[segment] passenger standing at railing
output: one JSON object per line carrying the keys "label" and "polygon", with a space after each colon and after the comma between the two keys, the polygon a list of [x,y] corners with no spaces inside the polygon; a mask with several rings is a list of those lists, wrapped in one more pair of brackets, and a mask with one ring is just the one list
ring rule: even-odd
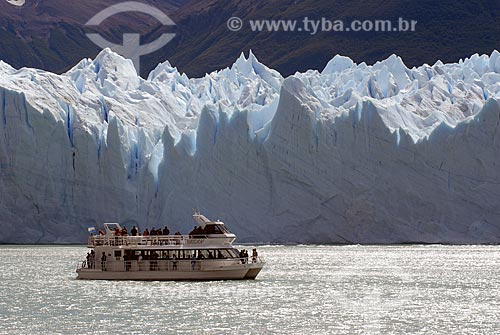
{"label": "passenger standing at railing", "polygon": [[180,240],[182,235],[181,234],[178,230],[174,235],[174,237],[176,240],[175,239],[175,244],[180,244]]}
{"label": "passenger standing at railing", "polygon": [[165,226],[163,230],[163,235],[168,236],[170,232],[167,226]]}
{"label": "passenger standing at railing", "polygon": [[244,264],[248,263],[248,251],[244,249],[240,251],[240,258],[242,258],[242,263]]}
{"label": "passenger standing at railing", "polygon": [[129,253],[125,253],[123,257],[123,258],[125,265],[125,271],[130,271],[131,261],[130,263],[131,259],[128,254]]}
{"label": "passenger standing at railing", "polygon": [[191,258],[191,263],[192,269],[193,271],[195,270],[196,262],[196,258],[195,253],[193,250]]}
{"label": "passenger standing at railing", "polygon": [[87,268],[89,268],[90,270],[91,266],[91,256],[90,252],[88,253],[87,254],[86,258],[86,262]]}
{"label": "passenger standing at railing", "polygon": [[245,249],[244,251],[243,249],[239,251],[239,257],[241,260],[242,264],[245,264]]}
{"label": "passenger standing at railing", "polygon": [[95,254],[94,250],[91,250],[90,255],[90,268],[93,269],[95,268]]}
{"label": "passenger standing at railing", "polygon": [[175,271],[177,270],[177,255],[176,257],[175,252],[172,257],[172,270]]}
{"label": "passenger standing at railing", "polygon": [[255,247],[252,251],[252,261],[254,264],[257,260],[258,254],[256,249]]}
{"label": "passenger standing at railing", "polygon": [[136,226],[134,225],[132,229],[131,230],[131,235],[133,236],[137,236],[138,234],[138,230]]}
{"label": "passenger standing at railing", "polygon": [[[155,227],[153,227],[150,232],[150,236],[157,236],[158,234],[158,233]],[[158,244],[158,239],[152,239],[151,242],[151,244],[155,245]]]}
{"label": "passenger standing at railing", "polygon": [[106,271],[106,260],[107,258],[105,252],[102,252],[101,261],[101,269],[102,271]]}
{"label": "passenger standing at railing", "polygon": [[143,233],[143,236],[149,236],[149,232],[148,228],[146,228]]}

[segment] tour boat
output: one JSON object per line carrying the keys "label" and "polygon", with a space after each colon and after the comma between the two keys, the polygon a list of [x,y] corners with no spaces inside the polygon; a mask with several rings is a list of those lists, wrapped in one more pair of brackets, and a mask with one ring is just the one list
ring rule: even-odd
{"label": "tour boat", "polygon": [[99,235],[91,235],[88,240],[88,246],[91,250],[84,261],[79,263],[76,271],[78,275],[76,279],[115,280],[229,280],[255,279],[264,265],[263,259],[259,257],[255,248],[250,256],[246,251],[236,249],[232,244],[237,237],[228,231],[222,221],[211,221],[199,213],[195,213],[193,217],[197,223],[196,229],[188,235],[142,235],[136,234],[121,236],[122,227],[117,223],[104,223],[104,231]]}

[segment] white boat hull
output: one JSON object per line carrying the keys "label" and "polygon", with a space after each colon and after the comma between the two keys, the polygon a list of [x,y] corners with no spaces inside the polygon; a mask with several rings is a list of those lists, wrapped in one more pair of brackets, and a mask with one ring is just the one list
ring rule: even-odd
{"label": "white boat hull", "polygon": [[138,280],[163,281],[190,280],[194,281],[217,280],[233,280],[254,279],[262,268],[263,263],[255,264],[252,263],[239,266],[228,267],[220,269],[192,270],[193,271],[103,271],[100,269],[90,269],[82,268],[77,270],[77,279],[94,280]]}
{"label": "white boat hull", "polygon": [[128,267],[122,262],[110,262],[104,267],[98,265],[96,268],[92,269],[81,267],[77,269],[78,279],[113,280],[225,280],[254,279],[263,267],[264,262],[252,262],[243,264],[232,261],[232,265],[224,264],[229,261],[213,261],[208,264],[197,261],[184,261],[172,262],[159,261],[155,262],[144,261],[140,263],[136,262],[130,262]]}

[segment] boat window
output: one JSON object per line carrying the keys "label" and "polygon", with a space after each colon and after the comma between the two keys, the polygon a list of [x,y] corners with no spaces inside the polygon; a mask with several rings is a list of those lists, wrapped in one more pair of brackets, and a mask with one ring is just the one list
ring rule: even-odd
{"label": "boat window", "polygon": [[[208,250],[198,250],[198,254],[197,257],[199,258],[204,258],[204,259],[208,258]],[[201,254],[201,257],[200,256]]]}
{"label": "boat window", "polygon": [[172,258],[175,256],[178,260],[180,257],[180,251],[178,250],[172,250]]}
{"label": "boat window", "polygon": [[180,259],[184,259],[189,258],[188,255],[187,250],[180,250],[179,253],[179,257]]}
{"label": "boat window", "polygon": [[227,232],[227,231],[223,225],[215,224],[208,224],[210,225],[206,225],[203,232],[206,234],[223,234]]}
{"label": "boat window", "polygon": [[227,249],[217,249],[219,250],[214,250],[214,254],[215,258],[221,258],[223,259],[228,258],[232,258],[232,256],[228,251]]}
{"label": "boat window", "polygon": [[227,249],[227,250],[231,255],[232,258],[239,258],[239,254],[237,250],[233,249]]}
{"label": "boat window", "polygon": [[218,228],[220,232],[225,234],[229,233],[229,232],[223,224],[217,224],[217,228]]}
{"label": "boat window", "polygon": [[213,224],[209,224],[211,225],[206,225],[203,232],[205,233],[203,234],[213,234],[215,233],[215,229]]}
{"label": "boat window", "polygon": [[120,259],[121,255],[121,250],[115,250],[114,253],[115,259],[118,260]]}

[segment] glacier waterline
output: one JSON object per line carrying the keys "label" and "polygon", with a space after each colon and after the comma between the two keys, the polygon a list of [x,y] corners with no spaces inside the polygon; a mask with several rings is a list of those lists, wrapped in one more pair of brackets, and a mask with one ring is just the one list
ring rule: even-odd
{"label": "glacier waterline", "polygon": [[443,64],[407,69],[400,58],[393,56],[372,66],[354,63],[345,57],[335,56],[322,72],[310,71],[286,78],[259,63],[252,53],[247,59],[242,55],[232,67],[193,80],[180,73],[167,62],[159,65],[146,80],[136,76],[132,63],[105,49],[95,60],[85,60],[61,76],[34,69],[16,70],[4,63],[0,65],[3,121],[0,146],[0,207],[5,215],[0,224],[6,233],[0,242],[51,242],[83,241],[87,226],[109,221],[152,226],[168,224],[182,231],[189,229],[188,219],[193,207],[226,220],[243,240],[309,242],[357,242],[374,243],[409,242],[497,242],[500,238],[497,184],[500,179],[495,167],[498,159],[497,125],[500,58],[496,51],[490,56],[475,55],[457,64]]}
{"label": "glacier waterline", "polygon": [[0,246],[1,261],[0,266],[0,334],[163,334],[167,333],[184,334],[200,333],[209,334],[302,334],[306,333],[327,334],[492,334],[498,331],[500,287],[498,262],[500,251],[499,246],[293,246],[262,246],[257,248],[268,262],[256,281],[174,282],[133,282],[85,281],[75,280],[76,261],[84,257],[88,249],[82,246],[5,246]]}

